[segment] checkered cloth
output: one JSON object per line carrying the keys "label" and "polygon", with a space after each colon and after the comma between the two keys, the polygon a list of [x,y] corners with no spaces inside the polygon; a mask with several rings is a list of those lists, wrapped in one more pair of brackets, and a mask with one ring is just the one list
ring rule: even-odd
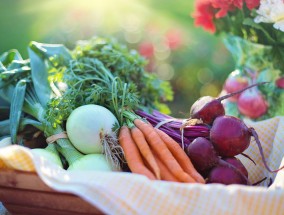
{"label": "checkered cloth", "polygon": [[[180,214],[188,214],[201,215],[205,214],[216,215],[257,215],[261,214],[274,215],[284,215],[284,170],[277,173],[269,173],[264,169],[259,152],[254,140],[253,139],[249,148],[245,151],[258,165],[254,165],[250,160],[242,156],[239,157],[249,171],[249,178],[252,183],[257,181],[265,177],[271,178],[274,182],[269,188],[267,187],[268,181],[263,182],[260,186],[250,186],[234,185],[226,186],[218,184],[189,184],[159,181],[150,181],[146,177],[135,174],[119,172],[92,172],[88,171],[76,172],[68,172],[52,165],[51,163],[36,155],[32,154],[31,150],[18,146],[11,146],[0,149],[0,166],[3,168],[10,168],[19,170],[36,171],[44,182],[49,186],[57,191],[68,192],[75,194],[97,207],[107,214],[161,214],[165,215]],[[255,128],[259,135],[264,149],[266,159],[269,165],[273,169],[277,169],[284,164],[284,117],[275,117],[275,118],[260,122],[254,123],[246,120],[246,124]]]}

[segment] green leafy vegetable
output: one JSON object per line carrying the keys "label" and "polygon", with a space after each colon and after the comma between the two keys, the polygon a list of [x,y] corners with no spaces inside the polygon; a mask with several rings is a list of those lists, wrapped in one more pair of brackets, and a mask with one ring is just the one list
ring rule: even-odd
{"label": "green leafy vegetable", "polygon": [[[169,109],[163,102],[172,100],[173,94],[169,83],[158,79],[155,75],[147,73],[144,69],[146,62],[136,51],[130,51],[125,47],[114,40],[102,38],[94,38],[87,41],[79,41],[74,50],[70,51],[62,45],[31,42],[29,48],[29,60],[23,60],[18,52],[13,50],[0,56],[0,96],[11,104],[10,120],[0,121],[0,127],[11,126],[10,132],[15,143],[17,133],[28,124],[32,125],[43,131],[46,137],[63,132],[65,122],[73,110],[80,106],[88,104],[94,104],[103,106],[110,110],[116,117],[121,125],[127,122],[126,111],[132,112],[138,109],[148,110],[157,109],[169,114]],[[70,167],[75,162],[84,157],[67,139],[57,139],[56,149],[65,157]],[[117,140],[112,139],[112,144],[117,144],[115,151],[105,150],[106,157],[121,159],[121,151],[117,151],[118,144]],[[118,126],[112,129],[117,132]],[[117,162],[111,162],[117,167]],[[62,82],[67,88],[62,87]],[[107,153],[111,153],[110,157]]]}
{"label": "green leafy vegetable", "polygon": [[22,109],[24,102],[25,95],[26,89],[26,82],[25,80],[21,80],[16,84],[15,88],[11,101],[10,120],[10,132],[12,140],[12,143],[16,143],[17,139],[18,128],[20,123],[20,118],[22,113]]}
{"label": "green leafy vegetable", "polygon": [[[46,50],[48,50],[52,53],[61,54],[56,51],[52,52],[52,48],[59,48],[56,46],[50,46],[46,45],[44,49],[36,50],[34,46],[32,46],[33,50],[29,52],[30,56],[30,60],[18,60],[21,59],[18,54],[11,55],[12,52],[6,52],[9,54],[3,54],[1,58],[2,65],[2,70],[0,74],[0,93],[1,97],[10,103],[10,120],[2,121],[1,124],[4,128],[11,127],[14,140],[15,141],[17,131],[20,131],[22,126],[26,124],[31,124],[44,132],[47,137],[64,131],[60,125],[56,129],[51,126],[49,122],[45,119],[46,105],[54,95],[51,89],[51,82],[49,76],[53,76],[49,72],[49,64],[54,61],[50,59],[41,58],[37,53],[44,52],[47,56],[52,56],[52,54],[46,54]],[[74,148],[68,139],[59,139],[57,142],[60,147],[66,149],[62,152],[70,164],[75,161],[79,157],[83,157],[83,155]],[[21,111],[28,115],[30,117],[24,121],[18,116]],[[18,107],[16,106],[16,102],[14,96],[21,100]],[[18,94],[17,90],[21,90],[21,94]],[[19,129],[13,127],[19,125]],[[22,88],[24,82],[26,86]]]}
{"label": "green leafy vegetable", "polygon": [[65,120],[76,107],[87,104],[96,104],[104,106],[111,110],[116,116],[122,125],[123,121],[122,113],[123,109],[135,110],[139,108],[145,110],[157,109],[165,113],[169,113],[169,109],[163,102],[173,100],[173,93],[168,82],[162,81],[152,74],[146,72],[144,69],[146,62],[136,51],[130,51],[124,46],[114,40],[97,37],[87,41],[80,41],[72,52],[73,60],[67,65],[62,64],[63,81],[67,84],[68,88],[61,97],[53,99],[49,104],[47,114],[47,118],[55,126]]}

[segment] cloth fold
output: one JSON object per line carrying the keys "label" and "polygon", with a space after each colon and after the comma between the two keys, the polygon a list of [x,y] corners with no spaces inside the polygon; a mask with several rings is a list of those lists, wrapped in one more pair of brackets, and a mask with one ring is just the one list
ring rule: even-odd
{"label": "cloth fold", "polygon": [[[86,201],[95,206],[107,214],[161,214],[165,215],[180,214],[189,214],[200,215],[206,214],[217,215],[244,214],[248,215],[263,214],[269,214],[279,215],[284,213],[284,169],[276,173],[269,173],[264,167],[260,157],[258,148],[252,137],[251,144],[245,152],[248,155],[255,161],[257,165],[255,165],[248,159],[242,156],[238,156],[249,171],[249,179],[253,183],[265,177],[272,178],[273,184],[267,188],[268,180],[257,186],[232,185],[226,186],[219,184],[189,184],[160,181],[152,181],[143,176],[131,173],[117,172],[93,172],[87,171],[69,172],[58,167],[46,160],[33,153],[29,149],[15,145],[6,147],[0,149],[0,178],[2,169],[11,169],[29,171],[36,171],[41,179],[51,188],[60,192],[68,192],[77,195]],[[245,121],[248,126],[254,127],[258,134],[263,147],[268,164],[272,169],[276,169],[284,164],[284,117],[276,117],[271,119],[259,122]]]}

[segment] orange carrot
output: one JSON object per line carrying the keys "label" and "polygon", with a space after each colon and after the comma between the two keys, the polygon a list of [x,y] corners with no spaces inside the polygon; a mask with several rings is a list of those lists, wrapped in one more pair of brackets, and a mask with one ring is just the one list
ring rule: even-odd
{"label": "orange carrot", "polygon": [[156,160],[161,171],[161,179],[166,181],[181,182],[174,176],[173,175],[164,164],[159,158],[158,156],[155,156]]}
{"label": "orange carrot", "polygon": [[119,133],[119,142],[121,146],[123,149],[126,160],[130,169],[133,173],[141,174],[147,176],[149,179],[154,180],[156,179],[153,173],[147,168],[143,162],[142,158],[139,151],[132,138],[131,135],[129,128],[125,126],[122,126]]}
{"label": "orange carrot", "polygon": [[[155,158],[155,160],[160,170],[160,175],[161,179],[159,180],[169,181],[180,182],[177,178],[173,176],[173,175],[167,168],[159,158],[157,155],[158,154],[153,153]],[[143,160],[147,168],[151,169],[151,168],[146,160],[143,157]]]}
{"label": "orange carrot", "polygon": [[174,176],[179,180],[183,182],[196,182],[190,175],[183,171],[183,170],[172,154],[167,147],[153,127],[150,124],[146,123],[139,119],[134,119],[134,124],[141,130],[150,146],[157,155]]}
{"label": "orange carrot", "polygon": [[161,179],[160,174],[160,170],[155,159],[151,150],[143,134],[137,127],[133,127],[131,130],[131,134],[134,141],[139,149],[140,152],[145,159],[148,163],[150,167],[154,173],[157,179]]}
{"label": "orange carrot", "polygon": [[189,158],[183,150],[178,143],[165,133],[157,128],[155,129],[163,141],[164,141],[168,148],[181,166],[185,172],[192,176],[196,181],[201,183],[205,183],[205,181],[201,175],[197,172]]}

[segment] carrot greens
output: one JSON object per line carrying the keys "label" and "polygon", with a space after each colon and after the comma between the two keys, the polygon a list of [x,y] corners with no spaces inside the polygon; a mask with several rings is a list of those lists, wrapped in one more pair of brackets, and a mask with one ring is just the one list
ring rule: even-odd
{"label": "carrot greens", "polygon": [[[113,127],[113,132],[118,132],[118,128],[128,121],[123,112],[133,112],[138,109],[147,110],[157,109],[169,113],[169,109],[163,102],[172,100],[173,96],[169,83],[158,79],[155,75],[147,73],[144,69],[146,62],[137,52],[129,50],[115,40],[97,37],[86,41],[79,41],[74,49],[70,50],[62,45],[31,42],[28,48],[29,59],[23,60],[21,56],[15,49],[0,55],[0,97],[8,103],[8,114],[6,107],[1,107],[1,111],[5,114],[5,118],[1,119],[0,126],[5,134],[9,133],[14,144],[18,143],[17,134],[29,124],[44,132],[46,137],[59,134],[65,131],[65,124],[72,111],[81,106],[91,104],[101,105],[109,110],[114,114],[118,121]],[[87,158],[71,144],[68,138],[56,139],[56,147],[48,147],[58,150],[66,159],[70,167],[81,166],[73,163],[79,160]],[[117,151],[119,147],[118,140],[112,138],[110,148],[104,147],[104,153],[114,167],[120,166],[119,162],[122,151]],[[101,159],[90,155],[87,160]],[[104,140],[111,140],[107,136]]]}
{"label": "carrot greens", "polygon": [[77,107],[86,104],[98,104],[106,107],[114,113],[122,125],[123,122],[122,109],[126,108],[130,110],[142,109],[147,110],[157,109],[164,112],[169,112],[169,108],[163,102],[173,100],[173,94],[169,82],[163,81],[159,79],[154,75],[147,72],[143,69],[147,62],[135,51],[130,51],[124,46],[112,39],[100,38],[97,37],[87,41],[79,41],[72,52],[72,60],[58,68],[63,74],[63,82],[67,84],[68,88],[61,96],[54,99],[49,103],[47,115],[48,120],[53,122],[54,125],[67,119],[71,112]]}

